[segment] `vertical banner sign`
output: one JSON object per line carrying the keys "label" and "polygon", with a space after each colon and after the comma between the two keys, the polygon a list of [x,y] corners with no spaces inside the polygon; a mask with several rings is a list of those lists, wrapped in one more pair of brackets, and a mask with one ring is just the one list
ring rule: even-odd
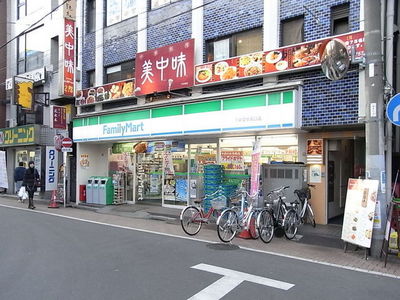
{"label": "vertical banner sign", "polygon": [[66,129],[67,125],[66,118],[66,113],[67,109],[65,107],[61,106],[51,106],[51,126],[52,128],[61,129]]}
{"label": "vertical banner sign", "polygon": [[7,189],[9,188],[8,183],[7,171],[6,162],[6,152],[4,151],[0,151],[0,167],[1,165],[0,172],[0,187],[3,188]]}
{"label": "vertical banner sign", "polygon": [[259,188],[260,167],[260,159],[261,155],[260,142],[256,141],[253,145],[252,159],[251,170],[251,178],[250,195],[254,195],[258,192]]}
{"label": "vertical banner sign", "polygon": [[75,71],[75,21],[65,18],[64,21],[64,40],[63,53],[64,57],[63,72],[63,96],[69,96],[74,97]]}
{"label": "vertical banner sign", "polygon": [[57,190],[58,176],[58,154],[55,148],[55,147],[50,146],[46,146],[46,172],[45,176],[46,180],[45,185],[45,190],[48,191]]}

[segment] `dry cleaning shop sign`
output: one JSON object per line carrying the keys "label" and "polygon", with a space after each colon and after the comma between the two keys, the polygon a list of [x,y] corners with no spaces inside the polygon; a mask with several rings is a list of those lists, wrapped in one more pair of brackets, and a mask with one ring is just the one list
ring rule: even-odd
{"label": "dry cleaning shop sign", "polygon": [[121,136],[125,136],[136,133],[140,132],[144,132],[144,124],[142,120],[141,122],[137,123],[132,122],[118,123],[117,124],[112,126],[108,125],[103,125],[103,136],[114,136],[116,135]]}

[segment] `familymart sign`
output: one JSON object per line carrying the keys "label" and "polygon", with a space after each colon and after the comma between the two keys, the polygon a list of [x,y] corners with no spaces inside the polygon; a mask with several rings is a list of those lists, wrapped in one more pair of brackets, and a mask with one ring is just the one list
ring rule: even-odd
{"label": "familymart sign", "polygon": [[103,140],[120,140],[146,137],[175,136],[193,134],[199,134],[246,131],[257,131],[271,129],[293,128],[300,126],[296,113],[295,91],[284,92],[212,101],[138,111],[75,120],[73,132],[75,142]]}

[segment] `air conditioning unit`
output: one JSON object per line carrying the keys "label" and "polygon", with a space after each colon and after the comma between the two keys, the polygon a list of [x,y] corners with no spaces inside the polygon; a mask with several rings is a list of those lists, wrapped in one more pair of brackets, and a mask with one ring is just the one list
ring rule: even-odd
{"label": "air conditioning unit", "polygon": [[10,128],[18,126],[17,125],[17,121],[14,119],[7,119],[6,122],[6,127]]}

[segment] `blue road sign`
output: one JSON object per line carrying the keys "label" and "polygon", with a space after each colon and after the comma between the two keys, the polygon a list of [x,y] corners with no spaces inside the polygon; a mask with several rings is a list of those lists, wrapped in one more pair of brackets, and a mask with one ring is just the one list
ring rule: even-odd
{"label": "blue road sign", "polygon": [[387,105],[386,113],[388,118],[394,125],[399,126],[400,126],[400,93],[391,98]]}

